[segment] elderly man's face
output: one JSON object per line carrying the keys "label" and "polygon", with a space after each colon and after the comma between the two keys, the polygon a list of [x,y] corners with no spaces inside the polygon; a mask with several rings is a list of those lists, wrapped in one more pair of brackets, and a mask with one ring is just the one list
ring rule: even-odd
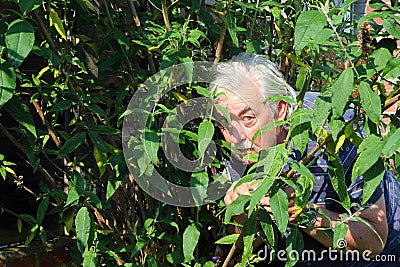
{"label": "elderly man's face", "polygon": [[281,134],[281,129],[274,129],[263,133],[256,138],[253,146],[251,146],[253,137],[260,127],[278,119],[282,119],[280,115],[280,109],[284,108],[286,113],[286,105],[282,104],[278,104],[278,111],[274,111],[270,109],[268,104],[264,104],[265,98],[256,85],[247,80],[243,80],[240,85],[240,90],[233,92],[228,90],[224,90],[225,95],[218,98],[216,102],[224,107],[229,111],[231,118],[231,123],[222,125],[221,131],[225,139],[234,147],[240,150],[243,156],[250,153],[256,153],[262,149],[266,149],[277,144],[279,137]]}

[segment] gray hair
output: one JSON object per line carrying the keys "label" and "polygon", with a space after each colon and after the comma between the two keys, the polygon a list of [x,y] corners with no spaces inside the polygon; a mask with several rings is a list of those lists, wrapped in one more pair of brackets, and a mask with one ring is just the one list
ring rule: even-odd
{"label": "gray hair", "polygon": [[[261,91],[265,100],[271,96],[280,95],[292,97],[296,101],[296,92],[285,80],[283,75],[271,61],[260,55],[243,52],[226,62],[220,63],[217,66],[215,71],[213,84],[218,86],[217,91],[218,92],[222,90],[229,90],[240,94],[240,84],[243,79],[248,79],[256,85]],[[290,103],[288,103],[288,111],[287,118],[294,111],[295,107]],[[270,101],[269,104],[270,108],[275,111],[277,106],[275,102]]]}

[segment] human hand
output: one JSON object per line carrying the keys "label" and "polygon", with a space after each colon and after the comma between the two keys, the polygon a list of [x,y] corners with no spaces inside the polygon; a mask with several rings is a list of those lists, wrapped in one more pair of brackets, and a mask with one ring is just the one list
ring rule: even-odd
{"label": "human hand", "polygon": [[[300,212],[298,207],[296,207],[295,198],[295,191],[292,187],[288,186],[285,186],[287,187],[282,188],[287,195],[288,199],[288,204],[289,222],[294,222],[298,220]],[[270,206],[270,198],[271,197],[268,196],[264,197],[260,200],[260,204],[266,209],[268,213],[272,214],[272,210]]]}
{"label": "human hand", "polygon": [[253,185],[249,182],[244,183],[240,185],[235,188],[236,185],[238,181],[235,181],[231,186],[227,192],[224,198],[224,201],[226,205],[229,205],[241,195],[251,195],[252,192],[256,189],[257,185]]}

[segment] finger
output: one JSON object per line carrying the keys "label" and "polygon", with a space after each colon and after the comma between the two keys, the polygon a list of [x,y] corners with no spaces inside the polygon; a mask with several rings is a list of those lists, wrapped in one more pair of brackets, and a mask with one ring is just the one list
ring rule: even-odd
{"label": "finger", "polygon": [[267,197],[263,197],[260,201],[260,204],[263,206],[270,206],[270,197],[266,196]]}

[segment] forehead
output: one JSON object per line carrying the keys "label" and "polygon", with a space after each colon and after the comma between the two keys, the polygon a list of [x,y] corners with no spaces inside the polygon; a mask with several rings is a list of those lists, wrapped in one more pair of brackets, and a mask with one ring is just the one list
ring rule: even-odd
{"label": "forehead", "polygon": [[216,103],[220,104],[226,108],[232,113],[236,114],[244,109],[249,108],[255,112],[260,112],[264,105],[264,99],[263,95],[260,91],[254,84],[250,83],[241,83],[241,86],[235,91],[224,89],[222,85],[220,88],[224,93],[224,95],[222,95],[216,99]]}

